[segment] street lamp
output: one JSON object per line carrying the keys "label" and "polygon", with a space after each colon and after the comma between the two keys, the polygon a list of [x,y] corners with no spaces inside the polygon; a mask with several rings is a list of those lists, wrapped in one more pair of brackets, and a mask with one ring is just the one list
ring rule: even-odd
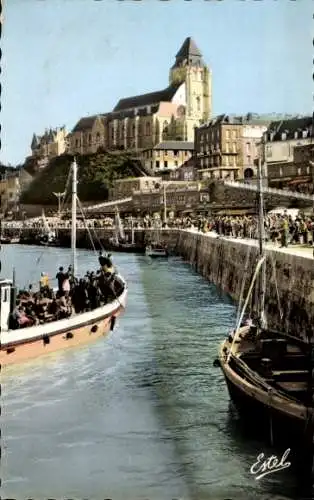
{"label": "street lamp", "polygon": [[66,192],[56,192],[58,193],[53,192],[53,196],[54,194],[58,199],[58,216],[59,220],[61,216],[61,198],[64,197],[65,193]]}

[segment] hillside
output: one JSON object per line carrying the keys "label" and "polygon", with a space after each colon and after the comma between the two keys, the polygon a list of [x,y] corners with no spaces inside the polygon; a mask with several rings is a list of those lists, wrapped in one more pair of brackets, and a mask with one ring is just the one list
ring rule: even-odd
{"label": "hillside", "polygon": [[[143,175],[139,164],[134,158],[134,153],[130,151],[114,151],[108,152],[104,151],[93,154],[77,156],[78,170],[78,195],[81,201],[103,201],[108,199],[108,190],[115,179]],[[46,168],[39,172],[31,183],[29,187],[21,196],[21,203],[30,204],[41,204],[43,205],[56,204],[57,200],[52,192],[62,192],[65,190],[71,162],[73,157],[69,155],[62,155],[52,160]],[[68,193],[72,189],[68,189]]]}

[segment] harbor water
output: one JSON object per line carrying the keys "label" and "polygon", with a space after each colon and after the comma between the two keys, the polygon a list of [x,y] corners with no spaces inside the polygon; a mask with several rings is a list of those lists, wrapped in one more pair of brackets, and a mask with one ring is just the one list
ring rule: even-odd
{"label": "harbor water", "polygon": [[[23,365],[6,369],[2,373],[2,498],[43,500],[51,498],[134,500],[201,499],[275,499],[292,498],[294,485],[288,471],[277,472],[257,481],[249,470],[260,453],[274,453],[255,437],[248,438],[230,402],[221,371],[213,366],[218,344],[234,324],[236,312],[234,304],[177,257],[151,261],[147,257],[127,254],[113,254],[114,262],[128,282],[129,292],[127,309],[111,336],[86,346],[42,358]],[[17,282],[20,287],[37,282],[42,270],[54,278],[59,266],[70,264],[70,249],[6,245],[1,248],[2,277],[11,277],[13,266],[16,270]],[[97,254],[81,249],[78,253],[79,269],[84,272],[98,267]]]}

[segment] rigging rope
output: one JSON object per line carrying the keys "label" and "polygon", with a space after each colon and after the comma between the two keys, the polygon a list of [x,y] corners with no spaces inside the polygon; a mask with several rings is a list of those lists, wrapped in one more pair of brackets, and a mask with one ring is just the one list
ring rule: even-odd
{"label": "rigging rope", "polygon": [[240,325],[241,325],[249,300],[256,280],[261,267],[265,260],[265,256],[261,257],[263,258],[260,258],[257,264],[252,280],[246,299],[241,313],[239,319],[233,338],[231,346],[229,352],[227,361],[229,364],[229,362],[234,344],[239,334]]}
{"label": "rigging rope", "polygon": [[237,313],[236,324],[237,325],[239,321],[240,314],[242,305],[243,297],[245,286],[245,282],[247,277],[249,266],[248,267],[250,254],[252,249],[252,248],[249,244],[247,251],[246,259],[245,263],[244,274],[242,281],[240,295]]}
{"label": "rigging rope", "polygon": [[276,269],[275,260],[273,255],[271,252],[271,259],[273,270],[273,277],[275,281],[276,294],[277,298],[279,311],[281,321],[283,318],[283,313],[281,305],[280,297],[279,292],[277,279],[276,274]]}
{"label": "rigging rope", "polygon": [[94,242],[89,229],[87,225],[86,220],[81,203],[78,197],[77,196],[77,200],[81,213],[83,217],[83,221],[91,242],[93,249],[95,253],[96,255],[97,253],[96,249],[94,243]]}

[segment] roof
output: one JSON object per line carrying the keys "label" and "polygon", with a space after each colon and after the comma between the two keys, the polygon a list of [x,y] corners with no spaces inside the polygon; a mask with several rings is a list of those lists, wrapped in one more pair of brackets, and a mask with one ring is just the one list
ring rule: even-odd
{"label": "roof", "polygon": [[180,49],[176,55],[176,58],[185,58],[187,59],[191,56],[195,56],[202,57],[202,55],[200,51],[191,37],[187,37],[184,42]]}
{"label": "roof", "polygon": [[271,122],[268,128],[267,132],[268,134],[272,133],[274,134],[271,139],[273,141],[282,140],[282,134],[286,132],[286,139],[295,139],[294,135],[296,131],[301,132],[304,130],[310,130],[313,124],[313,119],[311,115],[307,117],[303,117],[299,118],[300,117],[293,118],[286,120],[280,120]]}
{"label": "roof", "polygon": [[165,141],[156,145],[153,149],[162,150],[186,150],[193,151],[194,149],[194,142],[184,141]]}
{"label": "roof", "polygon": [[258,118],[254,117],[252,114],[248,113],[248,114],[241,116],[230,115],[224,114],[218,115],[207,122],[196,128],[205,129],[219,124],[228,125],[228,124],[233,126],[236,125],[245,125],[268,126],[271,120],[265,120]]}
{"label": "roof", "polygon": [[132,108],[145,106],[160,103],[158,102],[167,101],[165,102],[171,101],[181,84],[174,84],[162,90],[140,95],[125,98],[119,100],[113,111],[115,112]]}
{"label": "roof", "polygon": [[77,123],[74,128],[73,127],[72,133],[87,130],[92,128],[95,121],[98,117],[103,118],[107,115],[103,114],[97,114],[99,115],[94,115],[86,117],[81,118]]}

